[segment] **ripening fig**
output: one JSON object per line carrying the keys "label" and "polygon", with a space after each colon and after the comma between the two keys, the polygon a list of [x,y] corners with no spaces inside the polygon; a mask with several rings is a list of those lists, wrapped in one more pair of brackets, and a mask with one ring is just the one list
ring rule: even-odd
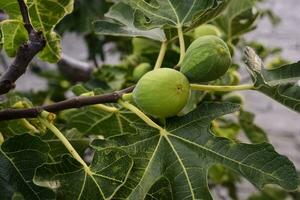
{"label": "ripening fig", "polygon": [[232,61],[231,56],[229,49],[224,41],[218,37],[214,36],[204,36],[199,38],[192,43],[187,50],[185,57],[181,65],[181,72],[186,75],[187,78],[192,82],[205,82],[215,80],[220,77],[226,73],[230,66]]}
{"label": "ripening fig", "polygon": [[1,132],[0,133],[0,147],[4,142],[4,138]]}
{"label": "ripening fig", "polygon": [[150,71],[152,67],[151,66],[149,63],[142,63],[140,64],[136,67],[135,68],[133,71],[133,80],[137,81],[145,74]]}
{"label": "ripening fig", "polygon": [[230,74],[231,81],[230,85],[239,85],[241,80],[240,74],[236,71],[231,71]]}
{"label": "ripening fig", "polygon": [[141,110],[143,110],[145,113],[157,118],[164,118],[171,117],[176,115],[183,109],[186,104],[190,94],[190,87],[188,79],[181,73],[173,69],[166,68],[162,68],[147,73],[140,79],[135,88],[133,92],[133,100]]}
{"label": "ripening fig", "polygon": [[206,24],[202,25],[198,27],[194,30],[194,38],[196,39],[203,36],[213,35],[219,37],[223,36],[222,35],[221,31],[215,26],[210,24]]}
{"label": "ripening fig", "polygon": [[134,38],[132,39],[133,53],[136,55],[142,55],[149,54],[158,53],[160,49],[160,44],[159,42],[144,38]]}

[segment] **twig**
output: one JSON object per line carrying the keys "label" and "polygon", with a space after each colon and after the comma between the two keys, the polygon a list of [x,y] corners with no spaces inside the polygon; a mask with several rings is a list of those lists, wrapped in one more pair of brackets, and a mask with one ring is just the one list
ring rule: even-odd
{"label": "twig", "polygon": [[29,36],[29,40],[27,44],[22,44],[19,48],[16,56],[13,62],[0,78],[0,95],[8,92],[15,87],[15,81],[26,72],[27,67],[36,54],[42,50],[45,46],[46,42],[42,33],[35,30],[34,29],[30,21],[28,10],[24,0],[18,0],[19,5],[21,13],[23,18],[24,24]]}
{"label": "twig", "polygon": [[24,27],[25,27],[29,35],[30,35],[33,30],[34,32],[34,29],[31,23],[29,15],[28,9],[24,1],[25,0],[18,0],[20,11],[22,15],[24,23]]}
{"label": "twig", "polygon": [[24,118],[34,118],[38,117],[40,113],[44,110],[48,111],[49,112],[57,112],[63,110],[74,108],[79,108],[85,106],[97,104],[108,103],[115,103],[121,98],[123,94],[132,92],[134,88],[134,85],[123,90],[110,93],[102,95],[100,95],[89,97],[77,97],[66,100],[49,105],[41,106],[36,107],[27,109],[7,109],[0,111],[0,121],[1,121]]}

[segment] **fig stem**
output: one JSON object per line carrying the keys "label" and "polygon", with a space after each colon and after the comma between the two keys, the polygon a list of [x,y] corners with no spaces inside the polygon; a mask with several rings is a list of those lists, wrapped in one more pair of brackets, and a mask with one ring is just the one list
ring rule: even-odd
{"label": "fig stem", "polygon": [[44,114],[43,116],[42,113],[40,117],[39,118],[40,122],[50,130],[54,133],[54,134],[63,144],[69,152],[70,152],[74,159],[76,159],[83,167],[86,173],[92,176],[92,173],[90,169],[71,144],[68,140],[60,131],[56,126],[51,123],[43,117],[45,115],[46,111],[41,112]]}
{"label": "fig stem", "polygon": [[1,132],[0,133],[0,147],[4,142],[4,138]]}
{"label": "fig stem", "polygon": [[217,91],[226,92],[242,90],[250,90],[254,89],[254,85],[249,84],[233,86],[226,86],[208,85],[190,84],[191,88],[191,90],[208,91]]}
{"label": "fig stem", "polygon": [[92,107],[97,108],[97,109],[105,111],[105,112],[114,113],[119,111],[119,109],[115,107],[109,106],[107,106],[103,104],[95,104],[97,105],[92,105]]}
{"label": "fig stem", "polygon": [[29,134],[32,134],[33,136],[33,133],[37,133],[39,132],[27,119],[21,118],[23,119],[20,119],[19,123],[23,126],[28,130]]}
{"label": "fig stem", "polygon": [[132,93],[127,93],[122,95],[122,100],[130,102],[132,101]]}
{"label": "fig stem", "polygon": [[183,61],[186,52],[184,51],[186,50],[185,47],[184,35],[183,32],[182,27],[180,24],[177,28],[179,41],[180,49],[180,58],[178,64],[175,66],[180,66]]}
{"label": "fig stem", "polygon": [[127,102],[125,102],[121,100],[119,100],[118,103],[127,109],[131,111],[137,115],[139,117],[146,123],[150,126],[154,128],[159,130],[160,132],[164,130],[164,129],[153,121],[146,115],[143,112],[133,105]]}
{"label": "fig stem", "polygon": [[161,68],[163,62],[167,49],[167,43],[168,45],[167,41],[163,41],[165,42],[162,42],[159,54],[155,65],[154,70],[157,69]]}

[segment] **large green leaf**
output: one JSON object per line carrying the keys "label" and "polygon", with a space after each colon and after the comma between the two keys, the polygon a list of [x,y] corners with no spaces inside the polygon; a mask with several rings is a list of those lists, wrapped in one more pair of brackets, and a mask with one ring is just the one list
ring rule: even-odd
{"label": "large green leaf", "polygon": [[94,157],[93,161],[90,167],[92,174],[87,174],[81,165],[69,156],[64,156],[61,162],[50,164],[46,164],[37,169],[35,178],[35,182],[40,185],[49,187],[62,194],[61,199],[69,200],[78,199],[97,199],[99,200],[110,199],[125,182],[131,169],[133,164],[132,160],[124,151],[117,148],[108,148],[108,149],[96,151]]}
{"label": "large green leaf", "polygon": [[1,23],[1,27],[4,35],[3,36],[4,48],[6,51],[7,55],[11,56],[11,57],[15,56],[20,45],[20,44],[25,43],[28,39],[28,35],[25,28],[24,28],[23,24],[19,23],[21,22],[17,20],[6,20]]}
{"label": "large green leaf", "polygon": [[[71,13],[73,9],[73,0],[27,0],[26,3],[28,7],[31,21],[35,29],[43,32],[45,38],[47,43],[45,48],[39,55],[41,59],[51,62],[57,62],[60,58],[61,51],[60,42],[60,38],[54,31],[55,27],[61,19],[63,19],[66,15]],[[4,42],[9,44],[13,44],[13,46],[4,46],[8,52],[10,56],[15,56],[17,49],[24,41],[24,28],[20,28],[23,26],[23,22],[21,16],[20,10],[18,5],[17,0],[1,0],[0,5],[0,9],[4,10],[9,16],[9,20],[5,20],[0,24],[5,24],[6,26],[1,25],[3,33]],[[11,35],[12,32],[16,34]]]}
{"label": "large green leaf", "polygon": [[140,120],[136,115],[130,112],[122,110],[118,112],[114,113],[110,113],[99,109],[99,108],[91,106],[91,107],[82,108],[82,109],[75,110],[65,113],[65,119],[67,119],[67,124],[69,127],[76,128],[82,133],[88,135],[102,135],[106,137],[127,133],[136,132],[135,127],[131,125],[134,121]]}
{"label": "large green leaf", "polygon": [[[49,158],[54,161],[60,161],[62,155],[69,153],[67,149],[64,145],[53,133],[49,131],[42,138],[42,140],[48,144],[50,148],[49,154]],[[89,148],[89,145],[91,141],[89,138],[85,137],[79,132],[75,128],[67,130],[64,131],[64,135],[68,140],[80,156],[84,156],[84,152]]]}
{"label": "large green leaf", "polygon": [[261,188],[266,184],[275,183],[288,190],[293,190],[297,188],[298,179],[294,165],[284,156],[279,155],[270,144],[265,143],[256,145],[235,143],[227,139],[214,136],[210,131],[210,124],[213,119],[222,115],[237,111],[239,107],[233,104],[204,103],[198,109],[183,117],[168,119],[164,131],[158,131],[149,127],[144,124],[135,124],[138,130],[138,134],[125,134],[113,137],[107,140],[97,140],[92,143],[95,149],[103,150],[116,146],[127,152],[134,160],[134,166],[126,183],[116,194],[115,199],[133,199],[131,200],[153,199],[160,197],[159,199],[212,199],[208,186],[207,177],[208,171],[210,167],[216,164],[222,164],[234,170],[246,178],[257,187]]}
{"label": "large green leaf", "polygon": [[216,22],[221,29],[227,34],[229,40],[233,39],[238,36],[252,29],[253,24],[257,18],[259,14],[254,6],[255,6],[255,0],[231,0],[227,8],[216,20]]}
{"label": "large green leaf", "polygon": [[[224,10],[229,1],[230,0],[187,0],[183,1],[179,0],[153,0],[149,1],[143,0],[124,0],[114,5],[106,15],[108,19],[95,22],[96,33],[123,36],[132,36],[130,37],[141,36],[160,41],[164,41],[167,38],[172,38],[177,35],[173,33],[173,29],[179,27],[183,27],[185,31],[191,30],[197,26],[212,19]],[[167,36],[163,33],[167,31]]]}
{"label": "large green leaf", "polygon": [[43,142],[38,138],[26,134],[24,135],[16,136],[5,141],[2,145],[0,151],[0,199],[4,200],[11,199],[12,194],[17,192],[22,194],[25,199],[36,200],[45,199],[54,199],[54,193],[50,190],[46,188],[35,185],[32,180],[35,172],[35,169],[47,161],[49,148],[47,144]]}
{"label": "large green leaf", "polygon": [[220,4],[225,4],[229,1],[225,0],[201,0],[203,1],[195,0],[187,0],[183,1],[179,0],[152,0],[148,1],[144,0],[127,0],[133,8],[136,9],[136,15],[135,20],[138,25],[147,29],[152,28],[177,28],[178,26],[187,27],[191,26],[198,21],[201,20],[201,16],[205,16],[208,21],[208,13],[218,8]]}
{"label": "large green leaf", "polygon": [[277,101],[295,111],[300,112],[300,87],[299,83],[300,77],[299,62],[294,64],[284,66],[280,68],[273,70],[265,70],[261,60],[256,54],[253,49],[247,47],[245,57],[248,71],[250,74],[254,83],[254,89],[261,92]]}
{"label": "large green leaf", "polygon": [[110,8],[109,12],[108,12],[105,16],[110,19],[104,20],[99,20],[94,22],[95,30],[97,34],[107,35],[124,36],[129,36],[133,37],[138,36],[146,37],[154,40],[163,41],[166,39],[164,32],[160,29],[159,28],[155,28],[151,30],[142,30],[138,28],[134,25],[134,16],[135,12],[132,7],[131,7],[127,4],[121,2],[117,4],[116,4]]}
{"label": "large green leaf", "polygon": [[91,22],[96,19],[103,18],[104,14],[108,11],[109,8],[111,3],[110,3],[105,0],[88,0],[90,1],[82,0],[75,0],[74,5],[74,11],[69,15],[64,18],[59,24],[56,29],[61,34],[69,32],[75,32],[80,34],[84,34],[93,32],[94,30]]}

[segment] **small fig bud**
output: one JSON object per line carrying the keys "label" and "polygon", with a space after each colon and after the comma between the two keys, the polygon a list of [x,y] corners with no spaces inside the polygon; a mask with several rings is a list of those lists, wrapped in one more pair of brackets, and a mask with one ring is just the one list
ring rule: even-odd
{"label": "small fig bud", "polygon": [[190,87],[188,79],[181,73],[173,69],[166,68],[162,68],[147,73],[140,79],[135,88],[133,92],[133,99],[137,106],[145,112],[145,113],[157,118],[162,118],[171,117],[176,115],[183,109],[186,104],[190,94]]}
{"label": "small fig bud", "polygon": [[152,67],[151,66],[149,63],[142,63],[138,65],[133,71],[133,80],[137,81],[145,74],[150,71]]}

